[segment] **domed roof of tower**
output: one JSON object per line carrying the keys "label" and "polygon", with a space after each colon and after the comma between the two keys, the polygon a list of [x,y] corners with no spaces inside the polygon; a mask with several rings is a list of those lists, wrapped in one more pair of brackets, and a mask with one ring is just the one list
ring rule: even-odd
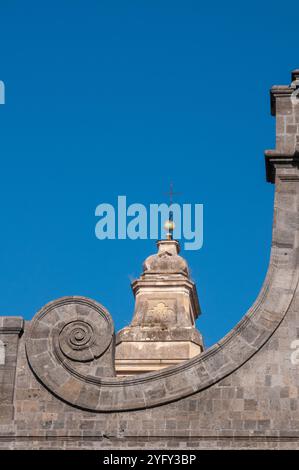
{"label": "domed roof of tower", "polygon": [[144,274],[157,274],[161,273],[166,274],[182,274],[189,277],[189,270],[188,265],[185,259],[178,254],[180,250],[179,243],[175,240],[161,240],[157,242],[158,249],[158,253],[151,255],[144,261],[143,266],[143,270]]}

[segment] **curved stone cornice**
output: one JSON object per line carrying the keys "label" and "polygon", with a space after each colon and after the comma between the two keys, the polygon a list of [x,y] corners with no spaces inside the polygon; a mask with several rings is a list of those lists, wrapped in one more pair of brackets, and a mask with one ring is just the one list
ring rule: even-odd
{"label": "curved stone cornice", "polygon": [[[279,326],[287,312],[294,296],[298,283],[298,252],[295,234],[298,229],[298,181],[284,178],[288,170],[284,169],[281,180],[277,171],[277,183],[275,201],[275,213],[270,264],[264,284],[256,301],[239,323],[224,338],[201,354],[188,361],[161,371],[132,377],[118,377],[100,378],[79,371],[70,370],[68,363],[63,361],[51,369],[48,363],[47,374],[42,374],[36,369],[37,359],[34,363],[32,350],[30,346],[30,332],[27,341],[27,355],[32,368],[44,385],[57,396],[74,406],[93,411],[116,411],[141,409],[155,406],[181,399],[205,389],[219,381],[239,368],[263,347]],[[92,305],[98,305],[89,299],[77,298]],[[33,319],[33,326],[39,319],[40,313]],[[292,175],[299,170],[291,168]]]}

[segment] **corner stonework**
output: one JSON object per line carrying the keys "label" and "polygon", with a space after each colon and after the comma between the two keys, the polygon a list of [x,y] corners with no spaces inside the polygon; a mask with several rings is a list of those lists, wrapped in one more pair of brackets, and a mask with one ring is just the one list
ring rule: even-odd
{"label": "corner stonework", "polygon": [[276,117],[276,148],[273,150],[265,150],[266,174],[268,182],[274,183],[277,170],[282,168],[289,169],[299,166],[299,68],[292,72],[290,85],[276,85],[272,87],[270,92],[271,100],[271,114]]}

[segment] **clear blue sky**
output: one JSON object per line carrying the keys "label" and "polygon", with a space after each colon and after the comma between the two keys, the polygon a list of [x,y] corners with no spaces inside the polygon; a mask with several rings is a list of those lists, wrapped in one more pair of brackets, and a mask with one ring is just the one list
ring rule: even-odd
{"label": "clear blue sky", "polygon": [[272,226],[273,186],[265,182],[263,150],[274,146],[274,119],[270,114],[268,90],[272,84],[289,84],[291,70],[299,66],[298,41],[298,2],[290,0],[283,9],[278,1],[227,2],[171,1],[158,0],[138,1],[22,1],[8,0],[0,4],[0,79],[6,83],[6,104],[0,107],[0,171],[1,215],[0,315],[21,315],[28,319],[47,302],[63,295],[84,295],[96,299],[108,308],[118,330],[130,321],[134,304],[129,280],[139,275],[143,259],[155,250],[154,241],[98,241],[94,235],[95,207],[102,202],[115,203],[117,195],[126,194],[129,202],[152,203],[166,202],[165,194],[171,180],[182,195],[178,202],[204,203],[204,247],[199,251],[184,253],[190,264],[193,277],[197,284],[203,314],[198,323],[208,346],[218,340],[243,316],[259,292],[268,264]]}

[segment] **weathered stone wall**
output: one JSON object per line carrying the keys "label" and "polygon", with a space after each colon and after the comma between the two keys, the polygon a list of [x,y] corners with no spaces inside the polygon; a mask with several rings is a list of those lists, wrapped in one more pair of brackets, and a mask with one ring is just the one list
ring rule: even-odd
{"label": "weathered stone wall", "polygon": [[[112,364],[114,347],[110,315],[100,305],[88,299],[78,298],[60,299],[42,309],[31,322],[26,322],[24,328],[21,319],[3,317],[0,321],[0,338],[7,346],[5,364],[0,366],[0,448],[98,448],[299,448],[299,368],[293,348],[295,340],[299,339],[299,265],[298,261],[299,233],[299,170],[294,159],[270,163],[276,185],[271,256],[268,273],[260,294],[254,304],[236,327],[223,339],[200,355],[179,365],[145,375],[124,378],[114,377]],[[93,330],[101,340],[95,344],[92,339]],[[83,346],[84,341],[90,341],[87,351]]]}
{"label": "weathered stone wall", "polygon": [[17,362],[19,337],[23,330],[23,319],[16,317],[0,317],[0,428],[1,430],[1,425],[12,426],[14,414],[14,401],[15,379]]}

